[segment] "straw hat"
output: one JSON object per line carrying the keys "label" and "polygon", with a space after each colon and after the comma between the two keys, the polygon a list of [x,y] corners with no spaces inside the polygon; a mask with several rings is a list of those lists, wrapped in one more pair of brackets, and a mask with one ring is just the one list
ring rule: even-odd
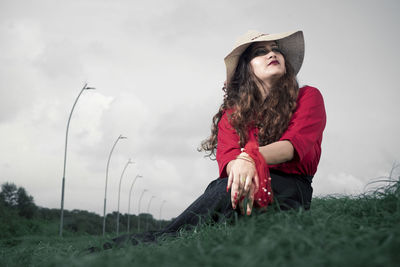
{"label": "straw hat", "polygon": [[233,50],[224,59],[227,71],[227,84],[231,80],[235,72],[239,59],[241,55],[252,43],[266,41],[276,41],[277,45],[282,51],[285,56],[286,60],[290,62],[296,74],[298,73],[301,67],[303,61],[304,55],[304,40],[302,31],[298,31],[282,33],[272,34],[266,34],[256,31],[249,31],[239,38],[236,42]]}

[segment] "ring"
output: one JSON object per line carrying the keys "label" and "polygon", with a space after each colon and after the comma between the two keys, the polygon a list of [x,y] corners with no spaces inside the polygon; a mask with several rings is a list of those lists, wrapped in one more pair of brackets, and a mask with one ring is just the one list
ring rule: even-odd
{"label": "ring", "polygon": [[242,182],[244,184],[246,180],[246,178],[242,176],[243,177],[240,177],[241,184]]}

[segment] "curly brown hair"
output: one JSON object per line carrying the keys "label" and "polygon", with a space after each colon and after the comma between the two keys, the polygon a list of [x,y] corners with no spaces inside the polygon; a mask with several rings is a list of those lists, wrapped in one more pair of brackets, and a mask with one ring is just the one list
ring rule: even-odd
{"label": "curly brown hair", "polygon": [[210,137],[202,142],[200,149],[207,152],[209,157],[215,156],[217,146],[218,134],[218,124],[223,114],[227,110],[233,110],[232,114],[228,117],[229,121],[238,134],[240,141],[239,145],[243,148],[248,139],[248,128],[256,126],[259,130],[258,137],[260,145],[266,145],[274,142],[278,140],[287,128],[292,114],[295,109],[299,88],[293,68],[290,63],[286,59],[284,53],[286,73],[270,88],[267,95],[264,100],[257,83],[263,84],[255,75],[250,64],[252,58],[251,51],[253,46],[249,46],[243,53],[240,58],[234,75],[228,85],[223,87],[225,93],[223,101],[217,113],[213,116]]}

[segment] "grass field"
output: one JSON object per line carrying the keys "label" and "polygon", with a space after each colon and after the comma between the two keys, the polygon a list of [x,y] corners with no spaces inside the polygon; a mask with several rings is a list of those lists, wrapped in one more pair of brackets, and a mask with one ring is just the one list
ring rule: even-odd
{"label": "grass field", "polygon": [[310,211],[295,211],[281,212],[270,209],[265,213],[237,220],[233,225],[222,224],[213,226],[202,225],[193,232],[182,232],[178,238],[165,239],[158,244],[131,246],[85,255],[80,252],[89,246],[99,246],[108,239],[92,236],[79,236],[71,234],[61,239],[56,234],[44,236],[29,236],[0,240],[0,266],[204,266],[400,266],[400,187],[398,181],[381,191],[356,197],[335,197],[315,198]]}

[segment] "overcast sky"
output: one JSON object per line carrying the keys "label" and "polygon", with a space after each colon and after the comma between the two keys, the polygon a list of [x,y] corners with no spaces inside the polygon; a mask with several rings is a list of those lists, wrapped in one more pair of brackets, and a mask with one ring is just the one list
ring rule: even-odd
{"label": "overcast sky", "polygon": [[186,1],[182,0],[166,1],[83,1],[2,1],[0,8],[0,183],[11,182],[24,187],[40,207],[60,208],[65,135],[67,120],[74,101],[85,82],[97,89],[83,92],[75,109],[70,126],[66,176],[65,209],[84,209],[103,215],[106,162],[113,144],[120,134],[129,137],[117,143],[110,165],[107,199],[107,213],[117,209],[119,179],[129,157],[136,163],[127,168],[122,183],[120,212],[127,213],[129,189],[135,176],[140,173],[144,177],[137,181],[133,190],[131,212],[138,213],[139,194],[147,188],[140,210],[145,211],[152,195],[157,197],[151,202],[150,211],[157,219],[162,201],[166,201],[161,215],[165,219],[175,217],[204,191],[209,182],[218,177],[217,164],[195,150],[210,133],[211,119],[221,103],[223,94],[221,88],[225,78],[224,57],[230,52],[237,37],[251,29],[269,33],[303,30],[306,44],[305,60],[298,76],[299,84],[317,87],[324,96],[327,114],[327,124],[324,134],[321,161],[313,182],[314,195],[341,194],[356,194],[362,192],[367,183],[390,172],[392,165],[400,160],[400,126],[399,47],[400,1],[388,1]]}

